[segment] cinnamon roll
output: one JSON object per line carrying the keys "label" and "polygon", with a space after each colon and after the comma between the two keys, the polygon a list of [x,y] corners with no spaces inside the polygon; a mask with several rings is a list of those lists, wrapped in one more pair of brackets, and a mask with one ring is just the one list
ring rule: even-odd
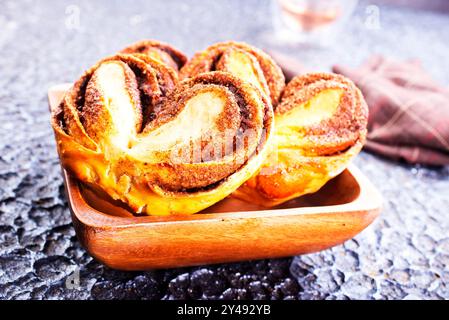
{"label": "cinnamon roll", "polygon": [[154,40],[142,40],[127,47],[121,50],[121,53],[128,54],[145,54],[159,61],[164,63],[170,67],[177,71],[187,62],[187,57],[181,51],[166,43],[160,41]]}
{"label": "cinnamon roll", "polygon": [[265,158],[267,141],[272,129],[273,110],[269,101],[253,86],[230,74],[219,72],[205,73],[178,83],[177,76],[173,69],[147,55],[139,54],[121,54],[102,60],[84,74],[65,96],[61,104],[52,114],[52,124],[56,137],[58,150],[63,167],[88,186],[105,192],[114,199],[125,203],[137,213],[144,213],[152,215],[189,214],[197,212],[226,197],[256,172]]}
{"label": "cinnamon roll", "polygon": [[180,74],[182,78],[192,77],[201,73],[215,70],[229,72],[254,85],[270,98],[273,105],[276,105],[278,101],[285,84],[285,78],[280,68],[269,55],[258,49],[244,43],[229,41],[231,42],[223,42],[212,45],[205,50],[201,52],[196,53],[190,61],[181,69]]}
{"label": "cinnamon roll", "polygon": [[327,181],[340,173],[345,169],[349,162],[361,149],[365,140],[367,129],[368,108],[360,91],[350,80],[340,75],[323,73],[312,73],[296,77],[286,86],[279,104],[275,110],[275,128],[272,149],[267,159],[257,174],[250,179],[232,195],[242,199],[269,207],[274,206],[296,197],[319,190]]}

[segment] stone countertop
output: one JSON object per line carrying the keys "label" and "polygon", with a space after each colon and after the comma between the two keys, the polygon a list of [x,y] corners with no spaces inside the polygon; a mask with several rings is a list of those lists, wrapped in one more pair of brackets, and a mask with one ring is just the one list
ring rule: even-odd
{"label": "stone countertop", "polygon": [[[440,299],[449,297],[449,168],[435,169],[397,164],[363,152],[355,162],[380,190],[384,197],[384,206],[381,216],[367,229],[352,240],[326,251],[292,258],[144,272],[121,272],[112,270],[94,261],[80,246],[76,238],[65,198],[57,155],[47,107],[46,90],[53,84],[72,81],[97,60],[139,39],[154,38],[171,43],[190,54],[217,41],[229,39],[242,40],[264,47],[263,35],[270,26],[270,3],[266,1],[189,1],[189,5],[181,1],[137,1],[124,5],[119,1],[0,1],[0,152],[0,299],[104,299],[117,298],[150,299],[206,298],[275,299],[324,299],[366,298],[385,299],[420,298]],[[373,53],[380,53],[401,58],[419,58],[437,80],[447,85],[449,81],[449,43],[449,16],[431,12],[380,7],[380,29],[367,28],[367,2],[362,1],[337,46],[326,49],[299,49],[288,52],[316,70],[328,70],[333,63],[356,65]],[[66,286],[66,278],[73,274],[79,274],[80,283],[76,289]]]}

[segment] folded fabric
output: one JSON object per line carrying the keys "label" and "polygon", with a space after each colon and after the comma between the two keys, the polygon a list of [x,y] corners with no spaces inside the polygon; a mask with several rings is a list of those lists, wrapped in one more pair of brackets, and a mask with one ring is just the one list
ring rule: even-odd
{"label": "folded fabric", "polygon": [[[414,164],[441,165],[449,165],[449,89],[443,87],[435,82],[422,67],[418,61],[414,60],[399,62],[380,56],[373,56],[358,68],[350,68],[338,65],[333,67],[333,71],[341,74],[353,80],[362,91],[369,107],[369,115],[368,134],[365,149],[390,158]],[[285,72],[287,81],[295,75],[307,72],[306,68],[294,59],[276,52],[269,52]]]}
{"label": "folded fabric", "polygon": [[353,69],[337,65],[333,67],[333,71],[344,75],[353,80],[363,92],[370,109],[367,141],[364,148],[391,158],[401,159],[414,164],[449,165],[449,90],[437,84],[422,67],[419,61],[413,60],[402,62],[395,61],[381,56],[372,56],[359,68]]}

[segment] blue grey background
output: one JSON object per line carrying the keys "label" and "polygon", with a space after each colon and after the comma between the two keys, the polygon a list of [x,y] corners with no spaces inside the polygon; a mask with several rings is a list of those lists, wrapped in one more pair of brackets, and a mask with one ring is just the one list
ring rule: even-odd
{"label": "blue grey background", "polygon": [[[87,68],[99,59],[143,38],[153,38],[171,43],[189,55],[215,42],[223,40],[241,40],[266,48],[271,26],[271,1],[105,1],[12,1],[2,0],[0,7],[0,299],[102,299],[119,298],[142,299],[213,298],[236,299],[358,299],[449,298],[449,169],[402,165],[362,152],[355,162],[380,190],[384,197],[384,206],[381,216],[369,228],[352,240],[329,250],[300,257],[178,269],[141,272],[122,272],[111,270],[94,261],[80,246],[75,236],[63,190],[57,155],[47,107],[46,91],[53,84],[73,81]],[[284,48],[284,52],[296,57],[314,70],[328,70],[333,63],[355,66],[375,52],[398,58],[419,58],[434,77],[447,87],[449,80],[449,16],[434,12],[380,6],[380,30],[374,30],[366,27],[368,1],[361,1],[354,16],[335,46],[326,49]],[[66,287],[66,278],[79,270],[80,286],[75,289]],[[72,18],[79,11],[79,25]]]}

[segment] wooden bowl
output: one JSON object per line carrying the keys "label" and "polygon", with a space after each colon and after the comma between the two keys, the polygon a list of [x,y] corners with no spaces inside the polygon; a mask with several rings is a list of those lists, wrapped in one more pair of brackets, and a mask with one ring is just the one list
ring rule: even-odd
{"label": "wooden bowl", "polygon": [[[381,195],[354,165],[350,167],[315,193],[294,199],[270,210],[229,197],[197,214],[185,216],[134,216],[125,205],[111,199],[107,195],[83,185],[63,170],[66,191],[75,229],[80,242],[93,257],[112,268],[124,270],[140,270],[187,266],[266,258],[283,257],[319,251],[339,244],[353,237],[365,228],[378,216],[381,205]],[[68,85],[60,85],[49,89],[50,108],[56,107]]]}

